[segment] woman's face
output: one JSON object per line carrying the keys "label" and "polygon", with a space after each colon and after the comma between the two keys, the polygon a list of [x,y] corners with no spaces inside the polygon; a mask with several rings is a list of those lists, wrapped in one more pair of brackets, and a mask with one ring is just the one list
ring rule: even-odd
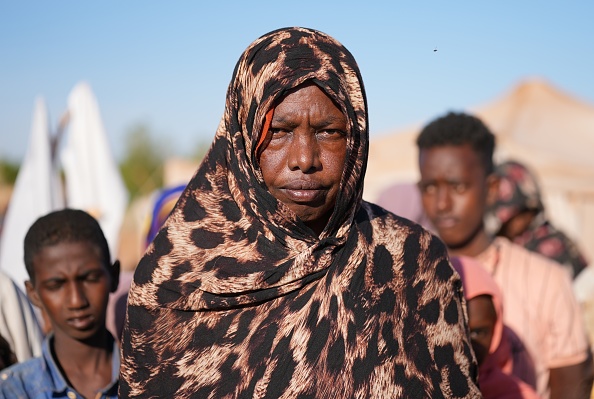
{"label": "woman's face", "polygon": [[478,364],[482,364],[485,358],[488,356],[495,327],[497,320],[497,315],[491,297],[486,295],[481,295],[471,299],[467,302],[471,343],[476,355]]}
{"label": "woman's face", "polygon": [[298,87],[285,96],[275,108],[268,135],[259,161],[264,180],[269,190],[274,197],[285,204],[309,227],[318,235],[322,232],[332,213],[339,190],[346,157],[347,141],[347,118],[324,91],[314,84],[310,83]]}

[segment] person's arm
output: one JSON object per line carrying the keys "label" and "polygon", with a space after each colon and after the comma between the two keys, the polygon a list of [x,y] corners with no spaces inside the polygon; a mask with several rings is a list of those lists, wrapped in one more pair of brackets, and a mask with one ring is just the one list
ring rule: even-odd
{"label": "person's arm", "polygon": [[558,263],[554,262],[548,267],[543,263],[541,269],[548,268],[547,284],[542,291],[547,293],[542,305],[543,317],[547,321],[543,326],[547,354],[545,363],[549,371],[549,386],[551,399],[568,398],[590,398],[590,391],[594,377],[591,352],[581,308],[576,299],[569,274]]}
{"label": "person's arm", "polygon": [[592,353],[584,362],[575,365],[550,369],[550,377],[549,384],[551,392],[550,399],[585,399],[590,398],[594,376],[594,370],[592,360]]}

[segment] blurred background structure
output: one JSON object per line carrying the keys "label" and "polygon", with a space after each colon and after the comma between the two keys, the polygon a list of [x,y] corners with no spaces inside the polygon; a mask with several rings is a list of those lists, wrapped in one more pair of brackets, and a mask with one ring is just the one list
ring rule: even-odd
{"label": "blurred background structure", "polygon": [[84,82],[76,84],[68,97],[68,105],[56,130],[50,128],[45,103],[41,97],[36,102],[27,154],[16,177],[13,191],[7,207],[0,239],[0,269],[9,275],[24,292],[24,281],[28,279],[23,258],[23,243],[27,231],[35,220],[51,211],[67,207],[85,210],[98,219],[115,259],[118,252],[121,226],[128,203],[128,193],[121,176],[119,167],[114,158],[104,129],[96,99],[89,85]]}

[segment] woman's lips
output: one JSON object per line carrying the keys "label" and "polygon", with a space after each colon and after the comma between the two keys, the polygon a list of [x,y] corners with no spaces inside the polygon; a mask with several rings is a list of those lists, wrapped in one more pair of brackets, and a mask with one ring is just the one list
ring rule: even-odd
{"label": "woman's lips", "polygon": [[319,200],[324,198],[326,194],[326,190],[320,189],[284,189],[287,198],[296,203],[309,203],[318,202]]}
{"label": "woman's lips", "polygon": [[328,190],[318,183],[310,181],[294,181],[281,188],[281,189],[289,200],[296,203],[310,203],[317,202],[324,199]]}

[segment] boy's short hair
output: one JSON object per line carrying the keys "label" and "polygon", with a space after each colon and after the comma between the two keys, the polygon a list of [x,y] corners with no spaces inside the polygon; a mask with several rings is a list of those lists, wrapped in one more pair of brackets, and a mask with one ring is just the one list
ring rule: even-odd
{"label": "boy's short hair", "polygon": [[97,247],[100,251],[100,255],[104,264],[108,269],[111,262],[110,252],[107,241],[101,228],[97,220],[85,211],[73,209],[62,209],[48,214],[37,219],[29,229],[25,237],[24,244],[24,262],[31,281],[35,280],[33,261],[34,258],[43,248],[66,242],[88,242]]}
{"label": "boy's short hair", "polygon": [[449,112],[449,113],[432,121],[423,128],[416,141],[417,145],[419,149],[426,149],[448,145],[455,146],[459,146],[468,144],[480,155],[486,174],[488,175],[494,172],[493,156],[495,145],[495,136],[479,118],[468,114],[462,113]]}

